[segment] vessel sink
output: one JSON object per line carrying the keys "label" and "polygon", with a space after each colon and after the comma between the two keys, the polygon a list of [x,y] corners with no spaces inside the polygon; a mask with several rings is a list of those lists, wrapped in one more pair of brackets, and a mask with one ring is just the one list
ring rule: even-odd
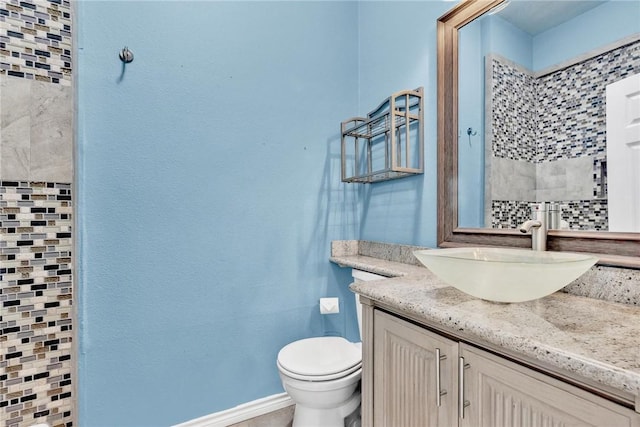
{"label": "vessel sink", "polygon": [[500,302],[521,302],[541,298],[559,290],[579,277],[598,261],[596,257],[585,254],[560,252],[544,252],[521,249],[467,247],[461,248],[422,250],[413,252],[419,261],[446,283],[472,296],[486,300]]}

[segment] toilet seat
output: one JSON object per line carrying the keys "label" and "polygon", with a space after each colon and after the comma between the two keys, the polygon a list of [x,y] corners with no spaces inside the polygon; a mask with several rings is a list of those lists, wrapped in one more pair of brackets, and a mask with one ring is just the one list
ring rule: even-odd
{"label": "toilet seat", "polygon": [[362,359],[361,348],[341,337],[319,337],[300,340],[289,344],[281,349],[278,355],[277,363],[282,373],[292,378],[309,381],[326,381],[343,377],[361,368]]}
{"label": "toilet seat", "polygon": [[305,375],[297,374],[293,372],[289,371],[285,368],[279,363],[277,363],[278,368],[280,372],[290,378],[299,380],[304,381],[316,382],[329,381],[343,378],[361,369],[361,363],[358,364],[344,371],[336,373],[325,375]]}

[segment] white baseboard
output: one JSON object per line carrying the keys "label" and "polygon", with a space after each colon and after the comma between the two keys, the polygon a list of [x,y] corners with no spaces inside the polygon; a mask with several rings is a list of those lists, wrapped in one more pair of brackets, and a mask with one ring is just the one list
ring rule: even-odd
{"label": "white baseboard", "polygon": [[173,426],[174,427],[224,427],[245,421],[249,419],[281,409],[294,404],[287,393],[280,393],[252,401],[226,410],[211,414]]}

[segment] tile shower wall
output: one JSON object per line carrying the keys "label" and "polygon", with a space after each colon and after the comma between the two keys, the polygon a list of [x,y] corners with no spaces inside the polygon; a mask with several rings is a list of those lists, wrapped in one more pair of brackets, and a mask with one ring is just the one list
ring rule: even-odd
{"label": "tile shower wall", "polygon": [[[493,57],[491,61],[493,106],[492,123],[492,152],[495,157],[539,163],[589,156],[593,159],[593,193],[591,198],[578,200],[557,200],[563,209],[563,217],[572,229],[589,230],[607,230],[606,175],[606,114],[605,110],[606,86],[627,76],[640,72],[640,42],[635,42],[596,56],[566,68],[535,79],[531,72],[515,64]],[[521,222],[524,210],[529,218],[527,201],[491,200],[491,223],[494,228],[512,227]],[[533,120],[523,121],[518,117],[527,117]],[[528,127],[523,127],[522,123],[534,123]]]}
{"label": "tile shower wall", "polygon": [[10,76],[66,85],[71,86],[72,53],[71,26],[71,7],[69,0],[10,0],[0,2],[0,69]]}
{"label": "tile shower wall", "polygon": [[72,13],[69,1],[57,0],[10,0],[0,2],[0,427],[21,427],[46,422],[53,426],[73,426],[74,355],[73,351],[74,317],[73,311],[72,196],[72,113],[73,99],[71,75],[72,65]]}
{"label": "tile shower wall", "polygon": [[493,110],[491,127],[492,131],[492,154],[497,157],[530,162],[536,162],[536,147],[534,132],[537,123],[535,103],[535,78],[529,73],[515,64],[504,62],[494,58],[492,62],[492,106]]}
{"label": "tile shower wall", "polygon": [[0,323],[2,351],[0,355],[0,419],[3,426],[28,426],[45,421],[54,426],[70,426],[72,402],[72,343],[73,339],[72,292],[71,203],[72,197],[70,184],[2,181],[0,187],[2,237],[0,277],[2,287],[0,297],[2,312]]}
{"label": "tile shower wall", "polygon": [[640,41],[629,45],[623,46],[540,78],[536,79],[536,104],[538,121],[536,131],[537,153],[537,162],[551,161],[588,155],[606,155],[606,86],[636,73],[640,72]]}

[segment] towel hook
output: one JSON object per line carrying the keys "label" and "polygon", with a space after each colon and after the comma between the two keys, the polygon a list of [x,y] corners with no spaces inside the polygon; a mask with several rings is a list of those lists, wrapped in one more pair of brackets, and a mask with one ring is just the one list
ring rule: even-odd
{"label": "towel hook", "polygon": [[471,128],[473,127],[469,127],[466,132],[468,136],[469,140],[469,145],[471,148],[471,136],[475,136],[477,135],[477,131],[475,131]]}
{"label": "towel hook", "polygon": [[129,50],[127,46],[126,46],[120,51],[119,56],[120,60],[124,63],[130,63],[133,61],[134,57],[133,53]]}

